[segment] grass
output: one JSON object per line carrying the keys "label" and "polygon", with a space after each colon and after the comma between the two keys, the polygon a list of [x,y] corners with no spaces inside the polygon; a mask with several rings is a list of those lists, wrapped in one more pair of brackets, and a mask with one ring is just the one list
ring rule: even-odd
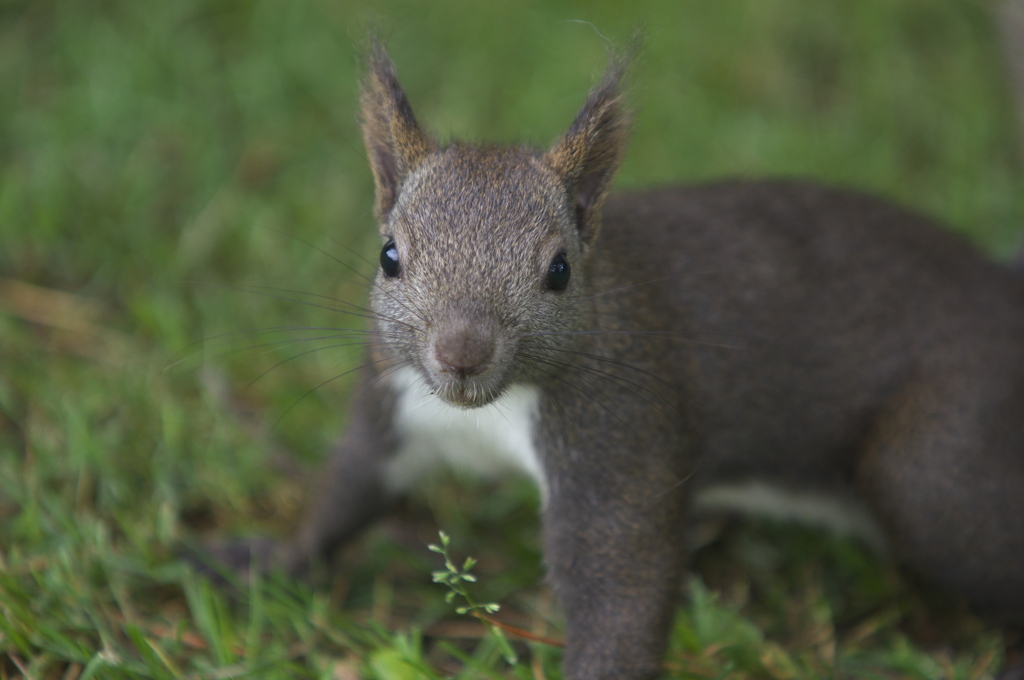
{"label": "grass", "polygon": [[[787,0],[489,3],[188,0],[173,2],[3,0],[0,17],[0,678],[321,678],[558,677],[558,648],[517,641],[521,665],[511,669],[483,627],[454,616],[429,574],[441,565],[427,549],[439,525],[452,535],[455,559],[476,555],[477,601],[501,601],[508,622],[558,638],[558,613],[541,581],[533,494],[516,483],[493,489],[447,482],[344,553],[337,570],[309,584],[268,577],[228,594],[191,575],[175,556],[180,544],[214,534],[287,531],[301,509],[317,466],[341,426],[351,380],[340,376],[359,359],[350,348],[319,352],[276,366],[291,354],[232,333],[258,327],[330,323],[329,312],[254,293],[251,286],[271,286],[359,300],[363,284],[322,250],[366,272],[378,246],[372,231],[372,187],[355,124],[355,55],[368,25],[382,26],[419,119],[443,136],[549,142],[567,125],[604,60],[606,37],[621,43],[641,24],[649,36],[631,82],[638,121],[619,187],[736,175],[805,175],[875,191],[935,215],[994,254],[1008,255],[1021,235],[1024,207],[1019,140],[986,2],[869,0],[856,3],[809,3]],[[700,553],[666,661],[667,675],[686,678],[989,677],[1004,661],[1004,638],[967,614],[931,601],[854,543],[804,530],[748,522]]]}

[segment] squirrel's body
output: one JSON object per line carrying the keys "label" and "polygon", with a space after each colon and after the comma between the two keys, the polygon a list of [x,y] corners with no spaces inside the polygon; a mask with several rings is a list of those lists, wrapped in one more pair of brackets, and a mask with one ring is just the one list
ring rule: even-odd
{"label": "squirrel's body", "polygon": [[635,678],[656,676],[684,567],[686,521],[699,497],[712,506],[754,504],[768,487],[797,506],[811,498],[862,508],[850,524],[879,526],[902,563],[934,584],[1005,620],[1024,618],[1024,282],[919,215],[862,194],[795,182],[738,182],[619,195],[603,200],[623,150],[626,122],[617,88],[621,66],[613,65],[563,138],[547,154],[522,147],[439,146],[419,129],[385,54],[375,50],[363,94],[364,136],[375,177],[382,241],[381,270],[374,285],[367,378],[353,402],[349,424],[307,520],[292,541],[267,545],[264,556],[296,571],[325,555],[385,510],[435,462],[450,455],[480,469],[505,458],[533,476],[542,488],[546,562],[567,616],[566,678]]}
{"label": "squirrel's body", "polygon": [[[604,221],[622,228],[605,229],[597,245],[592,282],[586,291],[593,319],[577,330],[597,330],[584,344],[609,360],[597,363],[601,374],[579,376],[579,383],[547,388],[598,401],[614,380],[629,386],[637,399],[659,408],[664,390],[682,392],[697,414],[691,425],[709,452],[691,478],[697,489],[716,488],[707,503],[743,507],[743,499],[728,499],[725,490],[753,482],[799,494],[812,490],[839,502],[856,497],[856,456],[880,403],[931,362],[950,363],[953,350],[973,354],[1009,353],[997,366],[1024,366],[1024,281],[980,256],[962,240],[920,216],[862,194],[798,182],[747,181],[612,195],[604,207]],[[531,440],[544,393],[533,385],[517,385],[497,403],[470,410],[450,406],[431,393],[414,369],[406,367],[383,379],[399,396],[395,426],[415,442],[392,474],[410,483],[439,462],[490,478],[509,468],[530,475],[544,491],[544,475]],[[880,300],[864,299],[864,285],[850,287],[860,277],[886,290],[900,289],[901,296]],[[650,297],[676,300],[653,319],[643,313]],[[613,330],[598,321],[611,315],[625,322]],[[826,219],[848,223],[821,231],[822,210]],[[920,262],[916,267],[892,253],[904,251]],[[614,421],[618,404],[607,401],[608,417]],[[646,366],[637,358],[654,353],[658,360]],[[778,380],[778,368],[786,368],[789,380]],[[962,325],[972,327],[966,348]],[[994,324],[989,332],[977,327],[978,322]],[[657,371],[658,381],[639,371]]]}

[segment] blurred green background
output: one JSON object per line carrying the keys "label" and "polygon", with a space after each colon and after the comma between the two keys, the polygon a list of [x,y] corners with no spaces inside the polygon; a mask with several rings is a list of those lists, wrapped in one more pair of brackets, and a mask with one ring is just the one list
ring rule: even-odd
{"label": "blurred green background", "polygon": [[[372,186],[355,120],[358,51],[370,26],[384,36],[421,123],[441,137],[550,143],[566,127],[605,63],[609,43],[622,45],[638,27],[647,35],[629,84],[636,125],[619,188],[738,175],[799,175],[874,191],[939,217],[993,254],[1009,255],[1024,231],[1020,139],[989,2],[960,0],[734,0],[333,2],[0,0],[0,677],[435,677],[430,673],[511,674],[483,639],[471,657],[441,671],[458,653],[390,631],[435,625],[446,610],[440,594],[427,584],[433,563],[389,534],[376,535],[332,586],[312,590],[285,581],[231,602],[182,571],[174,552],[181,542],[223,532],[280,531],[291,525],[306,494],[310,474],[341,426],[357,349],[325,349],[276,365],[318,343],[266,347],[266,338],[230,334],[263,327],[357,323],[297,301],[290,290],[360,301],[364,285],[339,260],[369,274],[379,245],[372,229]],[[959,652],[919,652],[907,639],[916,604],[890,608],[892,575],[849,545],[773,536],[809,562],[836,561],[796,613],[780,614],[789,585],[744,572],[735,583],[776,593],[762,609],[733,598],[715,602],[699,587],[673,647],[674,674],[701,677],[811,677],[871,660],[881,677],[983,677],[1002,662],[1001,638],[971,621]],[[477,556],[495,597],[545,598],[528,589],[539,578],[528,491],[425,500],[422,506]],[[785,616],[832,633],[832,654],[800,651]],[[866,603],[852,604],[827,586],[843,569],[856,574]],[[532,657],[557,678],[556,651]],[[841,633],[868,628],[853,644]]]}

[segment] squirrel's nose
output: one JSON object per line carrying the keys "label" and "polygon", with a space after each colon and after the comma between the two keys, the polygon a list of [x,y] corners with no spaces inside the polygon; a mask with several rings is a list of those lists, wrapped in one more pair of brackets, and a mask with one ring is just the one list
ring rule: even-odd
{"label": "squirrel's nose", "polygon": [[434,354],[442,370],[463,378],[481,373],[495,353],[495,339],[491,324],[481,319],[463,318],[448,321],[438,330],[434,344]]}

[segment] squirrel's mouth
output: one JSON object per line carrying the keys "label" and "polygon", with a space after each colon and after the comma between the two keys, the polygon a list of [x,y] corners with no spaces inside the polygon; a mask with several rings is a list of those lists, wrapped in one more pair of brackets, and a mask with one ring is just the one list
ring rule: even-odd
{"label": "squirrel's mouth", "polygon": [[492,385],[490,381],[473,377],[448,377],[437,380],[435,375],[435,394],[444,401],[454,406],[462,408],[478,408],[491,403],[499,397],[502,391],[499,387]]}
{"label": "squirrel's mouth", "polygon": [[479,372],[468,374],[463,371],[453,371],[437,365],[427,365],[423,367],[424,378],[434,394],[445,403],[457,407],[467,409],[483,407],[497,400],[504,392],[508,384],[507,372],[503,371],[500,362],[493,362]]}

